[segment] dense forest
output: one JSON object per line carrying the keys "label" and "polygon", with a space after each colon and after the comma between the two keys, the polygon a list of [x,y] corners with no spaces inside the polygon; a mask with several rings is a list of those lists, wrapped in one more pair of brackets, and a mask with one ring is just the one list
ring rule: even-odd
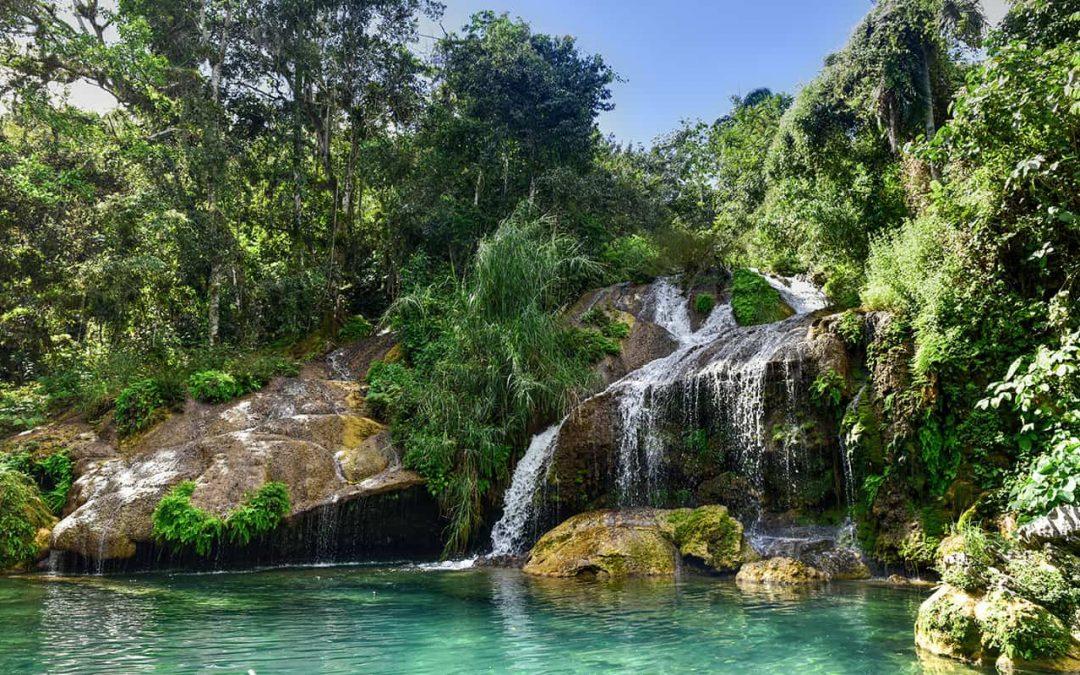
{"label": "dense forest", "polygon": [[[95,1],[14,0],[0,6],[0,433],[15,433],[67,413],[135,435],[188,396],[218,402],[248,393],[332,345],[391,328],[400,341],[400,354],[371,368],[368,398],[445,510],[449,551],[468,548],[538,421],[556,419],[590,388],[590,365],[617,348],[619,326],[580,327],[563,321],[561,311],[587,288],[672,274],[691,281],[727,269],[753,269],[814,279],[837,310],[890,312],[895,349],[869,358],[904,359],[907,376],[885,408],[895,435],[875,473],[860,488],[868,505],[882,484],[896,483],[919,504],[943,499],[962,477],[987,509],[1036,517],[1061,504],[1080,504],[1080,220],[1080,5],[1074,0],[1017,0],[1001,24],[988,27],[976,0],[879,0],[813,80],[795,94],[758,89],[737,97],[718,120],[684,124],[647,147],[625,146],[599,132],[597,116],[614,105],[610,88],[618,75],[602,56],[583,53],[572,38],[537,33],[523,20],[484,11],[441,38],[421,35],[421,18],[438,20],[442,7],[428,0],[121,0],[114,8]],[[86,80],[116,97],[116,110],[98,115],[70,105],[65,91]],[[9,466],[4,485],[20,484]]]}

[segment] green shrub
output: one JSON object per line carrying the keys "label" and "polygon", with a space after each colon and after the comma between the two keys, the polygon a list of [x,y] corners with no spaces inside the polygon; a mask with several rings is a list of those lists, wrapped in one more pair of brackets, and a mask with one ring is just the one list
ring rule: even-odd
{"label": "green shrub", "polygon": [[198,400],[209,403],[221,403],[242,395],[243,390],[232,375],[218,370],[205,370],[193,373],[188,380],[188,389],[192,397]]}
{"label": "green shrub", "polygon": [[47,399],[42,387],[36,382],[19,387],[0,382],[0,437],[32,428],[41,424],[45,421]]}
{"label": "green shrub", "polygon": [[[395,439],[405,448],[405,464],[426,477],[428,490],[438,497],[450,522],[448,529],[447,552],[463,551],[474,535],[490,491],[507,479],[511,449],[525,444],[530,422],[560,417],[594,377],[586,359],[614,351],[618,344],[598,331],[567,328],[559,310],[578,290],[577,281],[598,268],[579,253],[578,244],[558,232],[551,220],[532,218],[521,210],[481,242],[466,275],[414,289],[402,296],[390,310],[391,323],[403,333],[420,337],[430,332],[435,341],[404,343],[406,367],[414,371],[417,386],[406,388],[390,411]],[[400,385],[406,378],[393,378],[392,383]],[[376,393],[388,391],[380,385]]]}
{"label": "green shrub", "polygon": [[983,631],[983,643],[1011,658],[1034,660],[1058,656],[1066,652],[1070,643],[1070,633],[1064,623],[1044,608],[1001,590],[996,590],[984,598],[985,610],[979,614],[979,624]]}
{"label": "green shrub", "polygon": [[573,328],[568,331],[569,352],[574,355],[582,356],[587,363],[597,363],[607,356],[618,356],[621,352],[621,347],[618,341],[605,335],[601,331],[594,329],[587,329]]}
{"label": "green shrub", "polygon": [[862,343],[863,337],[863,321],[859,314],[851,310],[846,310],[836,322],[836,328],[837,332],[846,345],[850,347],[855,347]]}
{"label": "green shrub", "polygon": [[581,322],[595,327],[600,331],[603,336],[615,340],[619,340],[624,339],[629,336],[631,328],[628,323],[615,319],[610,312],[604,311],[599,309],[593,308],[584,313],[581,318]]}
{"label": "green shrub", "polygon": [[246,497],[243,503],[223,518],[211,514],[192,505],[190,500],[196,488],[194,481],[186,481],[179,484],[160,500],[152,515],[153,533],[158,540],[178,548],[190,548],[201,556],[208,555],[216,543],[225,539],[239,545],[246,545],[254,538],[275,529],[291,508],[287,487],[283,483],[273,482],[267,483]]}
{"label": "green shrub", "polygon": [[743,326],[748,326],[779,321],[792,315],[793,311],[783,301],[778,291],[771,286],[762,276],[748,269],[739,269],[734,272],[732,282],[732,296],[731,301],[733,313],[737,322]]}
{"label": "green shrub", "polygon": [[943,581],[966,591],[972,591],[986,587],[989,580],[989,568],[996,560],[989,535],[977,526],[969,525],[956,528],[956,532],[942,541],[936,552],[936,566]]}
{"label": "green shrub", "polygon": [[811,384],[810,392],[812,401],[823,407],[839,407],[842,398],[845,385],[844,378],[838,372],[831,368],[819,374]]}
{"label": "green shrub", "polygon": [[118,433],[122,436],[130,435],[148,428],[158,417],[163,408],[174,405],[183,400],[183,390],[170,381],[154,378],[146,378],[134,382],[122,390],[116,399],[114,414]]}
{"label": "green shrub", "polygon": [[1027,471],[1021,471],[1013,482],[1011,508],[1021,513],[1025,519],[1034,518],[1047,513],[1058,505],[1071,505],[1080,503],[1080,439],[1071,436],[1063,435],[1047,453],[1034,459]]}
{"label": "green shrub", "polygon": [[39,528],[51,526],[54,520],[37,487],[30,477],[19,471],[0,467],[0,570],[23,565],[32,561],[39,554],[35,542],[35,537]]}
{"label": "green shrub", "polygon": [[277,482],[268,482],[247,498],[242,505],[230,513],[226,519],[226,533],[232,543],[246,545],[255,537],[275,529],[289,512],[291,507],[288,490],[284,483]]}
{"label": "green shrub", "polygon": [[608,243],[601,252],[601,260],[607,268],[608,279],[615,282],[630,280],[639,283],[645,283],[662,272],[661,255],[659,248],[655,243],[643,236],[635,234],[616,239]]}
{"label": "green shrub", "polygon": [[295,360],[276,354],[261,354],[257,353],[240,359],[233,360],[226,364],[225,371],[233,376],[239,387],[242,395],[258,390],[265,386],[275,377],[295,377],[299,372],[299,365]]}
{"label": "green shrub", "polygon": [[714,309],[717,300],[713,294],[706,292],[701,292],[696,295],[694,299],[694,311],[701,315],[708,315]]}
{"label": "green shrub", "polygon": [[393,411],[403,410],[409,407],[404,401],[404,397],[413,395],[415,391],[415,380],[413,372],[402,363],[388,363],[377,359],[371,365],[367,374],[368,390],[365,398],[365,402],[374,416],[383,419],[388,419]]}
{"label": "green shrub", "polygon": [[827,273],[827,280],[822,289],[833,307],[839,309],[845,309],[858,306],[860,302],[859,292],[862,282],[862,275],[855,266],[848,264],[832,266]]}
{"label": "green shrub", "polygon": [[371,335],[373,330],[373,326],[366,318],[361,315],[353,315],[347,319],[339,330],[337,336],[340,341],[356,341],[367,337]]}

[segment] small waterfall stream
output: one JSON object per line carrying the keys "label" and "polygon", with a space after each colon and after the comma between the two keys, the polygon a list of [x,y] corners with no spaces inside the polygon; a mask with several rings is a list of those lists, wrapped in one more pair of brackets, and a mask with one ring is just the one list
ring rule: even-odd
{"label": "small waterfall stream", "polygon": [[[669,355],[656,359],[616,381],[595,396],[614,395],[618,403],[619,428],[615,485],[618,503],[625,507],[647,505],[661,483],[667,446],[659,428],[673,403],[682,403],[684,422],[694,422],[703,404],[720,413],[736,436],[741,471],[757,488],[761,486],[765,446],[764,409],[767,366],[781,349],[794,348],[807,334],[803,316],[827,305],[823,293],[807,282],[764,276],[797,315],[778,323],[743,328],[736,324],[729,303],[718,304],[697,330],[693,330],[688,299],[671,279],[662,278],[653,283],[646,300],[645,315],[669,332],[679,346]],[[564,419],[534,437],[514,473],[512,481],[504,499],[504,514],[492,530],[492,555],[505,556],[524,552],[539,513],[537,499],[556,452]],[[785,363],[786,391],[792,404],[797,393],[798,364]]]}

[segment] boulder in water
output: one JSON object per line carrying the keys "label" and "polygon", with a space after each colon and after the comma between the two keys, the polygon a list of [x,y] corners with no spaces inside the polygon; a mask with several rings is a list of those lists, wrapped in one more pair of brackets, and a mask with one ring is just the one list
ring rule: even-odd
{"label": "boulder in water", "polygon": [[935,655],[953,658],[972,663],[981,662],[983,649],[980,631],[976,617],[978,598],[952,586],[943,585],[920,606],[915,626],[915,642],[919,648]]}
{"label": "boulder in water", "polygon": [[687,508],[670,511],[660,517],[661,527],[677,547],[682,555],[697,559],[713,570],[720,572],[736,571],[745,562],[756,559],[756,555],[745,541],[742,524],[730,515],[724,506],[713,505],[691,509]]}
{"label": "boulder in water", "polygon": [[658,526],[656,512],[645,509],[628,511],[597,511],[580,514],[569,519],[544,535],[533,548],[524,569],[526,573],[540,576],[563,577],[594,575],[609,577],[650,576],[672,576],[676,569],[676,549]]}
{"label": "boulder in water", "polygon": [[737,583],[742,584],[792,585],[817,584],[826,582],[830,579],[826,573],[797,560],[783,557],[775,557],[769,559],[750,563],[743,565],[736,577]]}
{"label": "boulder in water", "polygon": [[742,525],[727,513],[726,507],[713,505],[692,509],[661,510],[645,509],[592,511],[572,517],[544,535],[533,548],[523,571],[530,574],[567,577],[591,574],[613,577],[674,575],[680,555],[693,558],[716,572],[734,571],[746,560],[755,557],[744,537]]}

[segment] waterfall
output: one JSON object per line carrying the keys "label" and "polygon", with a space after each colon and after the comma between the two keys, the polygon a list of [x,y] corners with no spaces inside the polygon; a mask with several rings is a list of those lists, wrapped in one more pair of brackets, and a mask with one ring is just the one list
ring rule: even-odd
{"label": "waterfall", "polygon": [[511,485],[504,498],[504,513],[492,530],[492,556],[507,556],[520,552],[527,534],[527,529],[535,514],[535,500],[536,494],[553,458],[558,434],[566,418],[533,437],[527,450],[515,469]]}
{"label": "waterfall", "polygon": [[[616,497],[621,506],[646,506],[656,494],[662,482],[667,445],[660,428],[673,403],[683,403],[684,422],[695,422],[703,394],[734,432],[741,472],[760,489],[766,436],[764,426],[766,369],[782,349],[795,349],[806,334],[805,314],[825,307],[825,297],[808,282],[763,275],[797,314],[779,323],[743,328],[736,324],[729,303],[718,304],[695,332],[692,328],[688,298],[670,278],[660,278],[650,287],[644,314],[671,334],[678,346],[672,353],[650,362],[609,385],[601,394],[617,399],[619,428],[615,482]],[[492,531],[492,554],[501,556],[521,553],[537,513],[537,496],[555,455],[564,420],[535,436],[517,467],[504,501],[504,513]],[[786,391],[793,404],[801,371],[798,364],[785,363]]]}

